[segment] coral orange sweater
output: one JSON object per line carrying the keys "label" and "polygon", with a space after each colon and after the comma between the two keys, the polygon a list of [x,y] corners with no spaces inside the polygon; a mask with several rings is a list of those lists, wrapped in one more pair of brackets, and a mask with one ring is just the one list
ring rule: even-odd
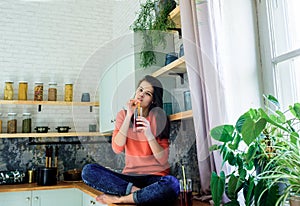
{"label": "coral orange sweater", "polygon": [[[118,132],[125,118],[126,113],[122,109],[117,115],[115,127],[112,138],[112,148],[116,154],[123,152],[125,149],[125,166],[123,170],[123,174],[138,174],[145,175],[149,174],[154,175],[159,175],[163,176],[169,174],[169,165],[168,161],[169,151],[169,140],[156,138],[157,142],[164,148],[164,156],[158,160],[154,157],[151,149],[145,135],[141,132],[133,132],[132,128],[128,129],[126,144],[123,146],[119,146],[114,143],[114,138]],[[154,117],[146,119],[150,122],[152,133],[155,134],[156,122]]]}

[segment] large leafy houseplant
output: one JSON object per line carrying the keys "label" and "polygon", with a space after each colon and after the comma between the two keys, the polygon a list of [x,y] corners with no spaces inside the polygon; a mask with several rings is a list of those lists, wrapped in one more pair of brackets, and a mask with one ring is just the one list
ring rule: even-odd
{"label": "large leafy houseplant", "polygon": [[143,42],[142,47],[140,53],[140,57],[141,61],[140,66],[144,68],[148,67],[156,63],[156,57],[154,51],[156,46],[161,45],[165,46],[166,44],[165,36],[165,32],[170,29],[175,27],[175,23],[169,17],[169,13],[176,7],[176,3],[172,0],[146,0],[146,2],[140,4],[140,9],[137,14],[137,17],[131,26],[131,29],[135,32],[140,32],[142,36]]}
{"label": "large leafy houseplant", "polygon": [[[272,184],[268,178],[260,178],[256,175],[271,168],[277,166],[278,162],[274,161],[274,158],[277,157],[276,148],[284,144],[292,138],[298,136],[293,127],[293,121],[287,119],[284,113],[279,110],[279,103],[275,97],[270,95],[266,97],[268,103],[266,108],[250,109],[245,113],[239,117],[235,125],[221,125],[212,129],[210,133],[212,137],[221,143],[212,146],[211,150],[218,150],[221,154],[223,158],[223,164],[228,163],[231,167],[232,171],[226,175],[222,170],[218,176],[214,171],[211,177],[211,187],[212,197],[215,205],[220,205],[224,191],[230,201],[224,205],[240,205],[238,198],[239,193],[243,194],[245,205],[254,205],[274,206],[280,198],[279,188],[280,184]],[[290,106],[291,113],[299,115],[300,109],[299,105],[295,104],[294,106]],[[274,106],[276,109],[269,109]]]}

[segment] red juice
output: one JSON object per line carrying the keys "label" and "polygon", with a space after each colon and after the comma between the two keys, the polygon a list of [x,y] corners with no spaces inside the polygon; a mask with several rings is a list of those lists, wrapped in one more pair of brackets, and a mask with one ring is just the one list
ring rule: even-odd
{"label": "red juice", "polygon": [[180,206],[192,206],[192,191],[181,191],[180,194]]}

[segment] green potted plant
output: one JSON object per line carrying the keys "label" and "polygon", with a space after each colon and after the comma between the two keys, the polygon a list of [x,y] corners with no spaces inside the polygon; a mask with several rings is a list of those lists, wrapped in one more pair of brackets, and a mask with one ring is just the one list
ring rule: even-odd
{"label": "green potted plant", "polygon": [[288,120],[285,116],[281,116],[283,121],[287,127],[288,131],[284,131],[282,134],[286,141],[281,143],[274,146],[272,153],[273,158],[265,167],[262,172],[258,176],[259,179],[264,180],[268,180],[269,184],[268,187],[272,187],[274,185],[281,184],[285,185],[278,200],[277,199],[276,205],[283,205],[288,200],[290,201],[290,205],[299,205],[300,201],[300,139],[298,130],[300,121],[300,103],[295,103],[294,105],[289,107],[288,114],[290,117]]}
{"label": "green potted plant", "polygon": [[176,3],[172,0],[146,0],[146,2],[140,4],[140,9],[138,13],[137,12],[137,17],[131,26],[131,29],[135,32],[140,32],[142,36],[143,42],[142,48],[140,53],[140,57],[141,61],[140,66],[144,68],[148,67],[156,63],[156,57],[154,51],[156,46],[161,45],[165,46],[166,42],[164,36],[165,38],[165,32],[170,29],[175,27],[175,23],[169,18],[169,13],[176,7]]}
{"label": "green potted plant", "polygon": [[[240,205],[238,198],[238,194],[242,191],[245,203],[245,205],[271,205],[273,206],[281,196],[279,190],[280,184],[270,184],[270,180],[266,178],[258,178],[257,174],[262,172],[277,165],[278,162],[274,161],[275,153],[275,148],[283,144],[287,141],[287,137],[294,134],[291,121],[286,119],[284,113],[278,109],[279,103],[275,97],[270,95],[266,97],[268,104],[265,109],[261,108],[255,109],[251,109],[239,117],[235,125],[221,125],[212,129],[210,133],[212,137],[221,143],[211,147],[212,151],[218,150],[221,154],[223,158],[223,163],[227,163],[232,166],[232,170],[227,176],[222,170],[218,176],[214,171],[211,177],[211,187],[212,197],[215,205],[220,205],[223,196],[225,192],[230,201],[224,205]],[[268,109],[272,106],[276,106],[275,111]],[[299,108],[294,105],[296,111]]]}

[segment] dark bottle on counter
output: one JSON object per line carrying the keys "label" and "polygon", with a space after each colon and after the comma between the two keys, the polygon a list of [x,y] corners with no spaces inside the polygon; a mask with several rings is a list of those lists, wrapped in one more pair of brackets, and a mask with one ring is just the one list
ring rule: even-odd
{"label": "dark bottle on counter", "polygon": [[22,128],[22,133],[31,133],[31,114],[29,113],[23,113]]}

